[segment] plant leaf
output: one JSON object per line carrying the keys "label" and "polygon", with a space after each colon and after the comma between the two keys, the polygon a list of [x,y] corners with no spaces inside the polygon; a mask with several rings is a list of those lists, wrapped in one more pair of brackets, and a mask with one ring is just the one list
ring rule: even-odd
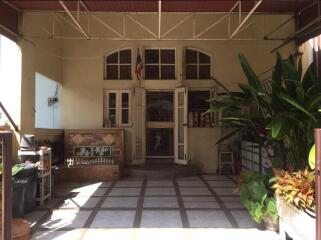
{"label": "plant leaf", "polygon": [[263,88],[261,83],[258,79],[255,73],[252,68],[249,64],[247,60],[243,54],[239,54],[239,60],[245,74],[248,80],[250,86],[251,86],[257,91],[263,92]]}
{"label": "plant leaf", "polygon": [[289,103],[293,106],[297,108],[299,110],[303,112],[307,115],[311,117],[315,122],[317,122],[316,118],[311,113],[300,104],[294,99],[285,93],[281,92],[280,94],[281,98],[285,100],[285,101]]}
{"label": "plant leaf", "polygon": [[308,162],[309,160],[309,165],[312,170],[316,169],[315,168],[316,156],[316,151],[315,153],[316,148],[315,143],[311,148],[309,154],[309,158]]}
{"label": "plant leaf", "polygon": [[241,130],[239,129],[237,129],[231,132],[232,133],[227,134],[219,139],[216,144],[219,144],[230,138],[236,134]]}

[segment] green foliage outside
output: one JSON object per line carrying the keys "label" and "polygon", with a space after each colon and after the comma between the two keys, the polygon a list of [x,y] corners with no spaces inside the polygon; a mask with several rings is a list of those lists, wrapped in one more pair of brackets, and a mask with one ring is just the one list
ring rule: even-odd
{"label": "green foliage outside", "polygon": [[[244,55],[240,54],[239,57],[240,63],[247,78],[247,84],[239,83],[240,91],[236,92],[226,92],[209,100],[210,104],[210,108],[207,112],[214,112],[223,111],[229,115],[222,120],[225,124],[234,128],[234,131],[220,140],[221,142],[237,133],[249,135],[259,141],[267,147],[272,146],[276,151],[273,164],[274,168],[280,168],[286,170],[289,168],[296,170],[306,168],[308,164],[308,158],[309,152],[314,142],[314,129],[321,126],[321,115],[320,111],[321,105],[321,81],[315,73],[313,64],[310,65],[305,73],[302,72],[302,63],[300,58],[297,64],[292,55],[285,60],[277,53],[276,63],[273,73],[270,87],[264,86],[248,62]],[[244,108],[252,109],[248,113],[242,112]]]}
{"label": "green foliage outside", "polygon": [[261,223],[261,222],[265,216],[270,216],[275,223],[278,218],[277,208],[276,201],[273,195],[273,193],[269,187],[269,176],[254,172],[245,177],[240,184],[238,189],[240,194],[240,199],[242,203],[247,209],[252,217],[257,223]]}

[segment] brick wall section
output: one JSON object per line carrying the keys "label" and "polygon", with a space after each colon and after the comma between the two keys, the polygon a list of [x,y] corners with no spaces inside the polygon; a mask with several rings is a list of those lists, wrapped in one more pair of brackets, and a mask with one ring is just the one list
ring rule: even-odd
{"label": "brick wall section", "polygon": [[[119,160],[121,164],[119,165],[124,165],[125,148],[124,143],[124,129],[116,128],[106,128],[102,129],[75,129],[65,130],[65,158],[72,157],[73,155],[73,150],[75,146],[112,146],[112,156],[115,160]],[[104,139],[108,136],[112,136],[114,140],[112,144],[108,145]]]}

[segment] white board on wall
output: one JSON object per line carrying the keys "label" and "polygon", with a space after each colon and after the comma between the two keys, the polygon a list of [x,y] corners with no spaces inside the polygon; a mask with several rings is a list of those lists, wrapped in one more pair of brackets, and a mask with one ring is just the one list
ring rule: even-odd
{"label": "white board on wall", "polygon": [[[60,84],[57,82],[41,74],[36,73],[35,80],[35,128],[43,128],[56,129],[61,127],[61,114],[60,91]],[[48,106],[48,98],[57,96],[58,102],[52,105]]]}

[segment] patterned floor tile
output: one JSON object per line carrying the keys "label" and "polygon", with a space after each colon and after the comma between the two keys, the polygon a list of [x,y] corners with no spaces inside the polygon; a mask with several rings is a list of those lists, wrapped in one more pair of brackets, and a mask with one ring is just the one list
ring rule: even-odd
{"label": "patterned floor tile", "polygon": [[231,228],[232,226],[228,219],[226,217],[223,211],[217,210],[210,210],[212,211],[206,210],[188,210],[187,213],[188,219],[191,227],[198,228]]}
{"label": "patterned floor tile", "polygon": [[173,186],[173,181],[171,180],[148,180],[147,183],[147,187],[173,187],[174,185]]}
{"label": "patterned floor tile", "polygon": [[179,207],[177,198],[175,197],[177,196],[171,197],[150,197],[146,196],[144,199],[144,202],[143,207],[146,208],[177,208]]}
{"label": "patterned floor tile", "polygon": [[109,196],[139,196],[141,191],[141,188],[113,188],[110,193]]}
{"label": "patterned floor tile", "polygon": [[244,210],[245,211],[239,210],[233,210],[235,211],[231,211],[231,213],[237,222],[240,227],[243,228],[257,228],[259,227],[257,223],[256,223],[252,220],[250,215],[249,215],[248,211]]}
{"label": "patterned floor tile", "polygon": [[235,188],[219,188],[215,187],[215,189],[213,186],[213,190],[220,196],[227,196],[225,195],[231,196],[229,195],[233,196],[233,195],[237,196],[239,195],[237,191],[236,192]]}
{"label": "patterned floor tile", "polygon": [[29,222],[30,227],[36,226],[34,225],[43,217],[48,213],[48,211],[42,210],[35,210],[37,211],[33,211],[25,215],[24,214],[24,218]]}
{"label": "patterned floor tile", "polygon": [[69,210],[63,209],[65,210],[54,210],[51,215],[42,225],[42,227],[53,229],[70,228],[81,228],[83,227],[91,212],[92,211],[82,210]]}
{"label": "patterned floor tile", "polygon": [[120,210],[122,211],[114,210],[99,210],[97,214],[92,223],[90,227],[93,228],[129,228],[133,227],[135,212],[136,211],[130,210]]}
{"label": "patterned floor tile", "polygon": [[143,183],[143,181],[133,181],[127,180],[129,181],[120,181],[116,183],[115,187],[141,187]]}
{"label": "patterned floor tile", "polygon": [[182,223],[180,213],[178,210],[143,210],[142,214],[142,218],[141,227],[146,228],[180,228],[182,227]]}
{"label": "patterned floor tile", "polygon": [[137,206],[138,201],[138,197],[107,197],[103,203],[102,206],[104,208],[136,208]]}
{"label": "patterned floor tile", "polygon": [[174,188],[165,187],[163,188],[147,187],[146,189],[145,196],[174,196],[176,195],[175,190]]}
{"label": "patterned floor tile", "polygon": [[97,204],[100,199],[100,197],[73,197],[75,198],[71,198],[64,200],[65,201],[61,204],[60,204],[58,208],[61,209],[74,208],[78,209],[79,208],[94,208]]}
{"label": "patterned floor tile", "polygon": [[205,184],[201,181],[194,181],[181,180],[177,181],[177,182],[180,187],[205,187]]}
{"label": "patterned floor tile", "polygon": [[206,195],[211,195],[211,193],[207,188],[199,187],[180,187],[180,191],[182,195],[193,195],[197,196]]}
{"label": "patterned floor tile", "polygon": [[202,175],[202,177],[206,180],[229,180],[227,176],[223,175]]}
{"label": "patterned floor tile", "polygon": [[210,186],[215,187],[236,187],[236,184],[234,182],[230,181],[221,181],[209,180],[207,181]]}

